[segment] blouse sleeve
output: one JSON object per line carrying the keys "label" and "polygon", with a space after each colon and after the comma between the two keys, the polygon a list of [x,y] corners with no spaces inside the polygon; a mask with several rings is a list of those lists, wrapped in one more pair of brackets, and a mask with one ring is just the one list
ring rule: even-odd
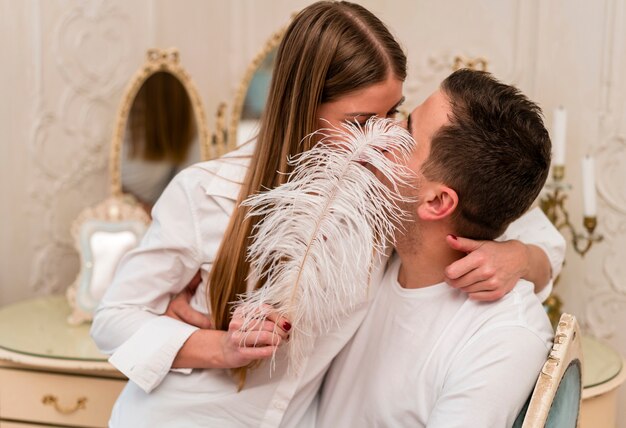
{"label": "blouse sleeve", "polygon": [[551,294],[553,281],[560,272],[564,261],[566,246],[565,239],[539,208],[534,208],[515,221],[511,223],[505,232],[498,240],[507,240],[514,239],[540,247],[546,254],[550,262],[551,268],[551,279],[544,289],[537,293],[537,297],[543,302]]}
{"label": "blouse sleeve", "polygon": [[188,185],[190,172],[186,170],[176,176],[164,191],[152,212],[153,220],[139,247],[128,253],[119,264],[113,281],[102,300],[93,320],[91,335],[101,351],[111,355],[110,362],[125,375],[148,393],[159,384],[170,370],[173,360],[184,343],[197,328],[164,315],[172,296],[183,290],[201,266],[202,262],[196,210]]}

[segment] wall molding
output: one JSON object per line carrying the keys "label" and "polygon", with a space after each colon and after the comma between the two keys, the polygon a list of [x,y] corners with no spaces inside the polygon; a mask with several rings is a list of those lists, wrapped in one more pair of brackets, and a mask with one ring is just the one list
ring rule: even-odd
{"label": "wall molding", "polygon": [[[29,213],[33,218],[39,218],[40,230],[32,243],[33,253],[28,286],[32,291],[60,292],[71,283],[78,270],[78,259],[69,234],[70,224],[81,209],[104,198],[110,129],[116,106],[111,102],[125,85],[129,75],[128,65],[132,39],[130,33],[130,18],[119,9],[125,3],[93,2],[51,4],[43,2],[36,2],[33,19],[36,35],[33,63],[35,67],[35,111],[28,152],[34,171],[33,179],[27,189]],[[43,12],[62,5],[66,8],[45,16],[53,21],[52,31],[44,36]],[[49,89],[54,86],[62,88],[60,96]],[[53,47],[48,55],[48,43]]]}
{"label": "wall molding", "polygon": [[[525,92],[532,93],[535,87],[535,78],[536,72],[529,73],[528,64],[536,63],[538,40],[538,27],[539,23],[537,18],[539,6],[537,1],[525,1],[517,0],[511,8],[513,20],[510,27],[514,29],[511,45],[498,49],[491,47],[476,45],[453,48],[444,48],[438,51],[427,48],[415,59],[408,58],[409,75],[405,85],[406,105],[414,106],[421,102],[425,94],[421,93],[425,88],[433,89],[451,72],[455,56],[470,57],[486,57],[489,63],[488,70],[494,72],[494,64],[498,72],[498,78],[505,82],[515,84],[525,81]],[[505,52],[510,55],[502,56],[494,56],[496,52]]]}
{"label": "wall molding", "polygon": [[623,245],[626,235],[626,189],[622,183],[626,182],[626,137],[621,132],[626,126],[626,107],[621,99],[626,88],[621,77],[626,71],[624,62],[618,60],[624,56],[626,46],[623,41],[625,21],[625,10],[622,2],[615,0],[606,0],[604,14],[602,57],[600,69],[600,88],[597,143],[591,146],[592,153],[596,159],[596,185],[599,196],[600,207],[599,216],[601,227],[605,239],[601,247],[605,255],[597,269],[588,262],[585,267],[595,279],[588,278],[584,283],[588,286],[595,282],[601,283],[601,287],[593,292],[585,306],[585,314],[590,332],[596,336],[608,338],[617,333],[616,316],[626,310],[626,268],[623,262],[626,258],[626,249]]}

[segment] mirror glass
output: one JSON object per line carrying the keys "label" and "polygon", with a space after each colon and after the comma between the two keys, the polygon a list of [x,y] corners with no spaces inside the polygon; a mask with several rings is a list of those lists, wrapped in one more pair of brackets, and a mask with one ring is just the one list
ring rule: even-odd
{"label": "mirror glass", "polygon": [[79,238],[83,263],[79,278],[77,302],[83,311],[90,312],[94,311],[112,280],[117,265],[125,253],[137,246],[146,228],[145,224],[139,221],[124,221],[116,222],[97,220],[88,220],[81,225]]}
{"label": "mirror glass", "polygon": [[72,311],[67,319],[70,324],[77,325],[92,319],[94,312],[112,280],[118,264],[124,255],[138,245],[148,226],[150,219],[145,210],[132,198],[125,195],[121,197],[117,196],[111,196],[96,206],[85,208],[72,223],[71,231],[76,249],[80,255],[81,263],[81,268],[73,284],[68,287],[66,295]]}
{"label": "mirror glass", "polygon": [[263,59],[251,78],[244,100],[241,116],[237,129],[237,146],[255,137],[258,132],[260,118],[266,103],[274,65],[276,56],[277,48],[273,48]]}
{"label": "mirror glass", "polygon": [[139,89],[130,107],[121,149],[121,178],[122,192],[131,194],[149,211],[169,182],[178,172],[188,166],[201,160],[200,145],[198,138],[198,128],[190,98],[184,86],[176,76],[166,71],[158,71],[148,77]]}

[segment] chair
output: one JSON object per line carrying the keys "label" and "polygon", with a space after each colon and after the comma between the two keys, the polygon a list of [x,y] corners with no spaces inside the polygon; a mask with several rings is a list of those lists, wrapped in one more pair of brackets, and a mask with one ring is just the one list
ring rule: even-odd
{"label": "chair", "polygon": [[560,318],[556,331],[553,346],[542,369],[531,396],[515,421],[513,428],[576,428],[578,424],[578,417],[581,403],[582,385],[582,357],[581,336],[576,318],[572,315],[563,313]]}

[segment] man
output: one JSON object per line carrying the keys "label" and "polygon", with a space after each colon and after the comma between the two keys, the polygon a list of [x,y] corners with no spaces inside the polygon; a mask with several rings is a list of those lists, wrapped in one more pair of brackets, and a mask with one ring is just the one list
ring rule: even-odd
{"label": "man", "polygon": [[551,345],[552,328],[530,282],[521,280],[510,294],[493,303],[479,302],[444,282],[446,266],[463,256],[449,245],[458,235],[477,239],[494,239],[529,208],[543,186],[549,170],[550,140],[542,122],[540,109],[513,87],[500,83],[486,73],[461,69],[448,77],[437,91],[411,113],[407,126],[417,143],[417,149],[407,165],[416,173],[415,188],[405,190],[418,200],[406,207],[415,219],[397,239],[396,250],[364,322],[355,336],[333,363],[322,392],[318,425],[342,427],[510,427],[530,393]]}

